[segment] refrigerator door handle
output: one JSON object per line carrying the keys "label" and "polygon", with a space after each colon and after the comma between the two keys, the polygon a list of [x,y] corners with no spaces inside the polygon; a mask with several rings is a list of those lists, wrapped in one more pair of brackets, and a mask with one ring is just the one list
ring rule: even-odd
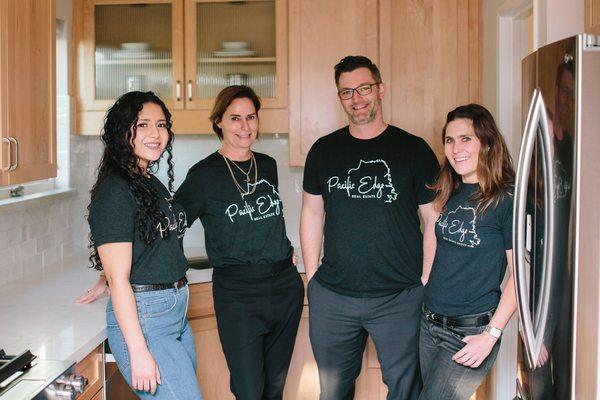
{"label": "refrigerator door handle", "polygon": [[[523,136],[519,158],[515,187],[513,221],[513,262],[515,271],[514,275],[521,332],[526,356],[529,368],[534,370],[543,345],[544,335],[546,326],[550,294],[553,235],[553,188],[551,135],[548,124],[548,118],[543,98],[539,89],[536,88],[533,93]],[[545,203],[544,218],[544,240],[543,267],[541,301],[536,311],[535,330],[532,315],[530,310],[529,287],[527,277],[529,264],[525,261],[527,253],[525,231],[526,223],[527,187],[530,170],[530,164],[535,146],[535,142],[538,137],[541,141],[543,159],[544,199]]]}

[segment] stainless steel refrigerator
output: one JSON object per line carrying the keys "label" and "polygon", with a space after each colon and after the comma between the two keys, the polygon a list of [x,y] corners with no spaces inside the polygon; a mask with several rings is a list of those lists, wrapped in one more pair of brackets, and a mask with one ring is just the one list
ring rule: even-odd
{"label": "stainless steel refrigerator", "polygon": [[600,399],[599,377],[598,379],[600,308],[599,297],[600,279],[600,37],[582,34],[541,48],[522,61],[523,134],[515,185],[513,250],[520,330],[518,356],[517,399],[530,400]]}

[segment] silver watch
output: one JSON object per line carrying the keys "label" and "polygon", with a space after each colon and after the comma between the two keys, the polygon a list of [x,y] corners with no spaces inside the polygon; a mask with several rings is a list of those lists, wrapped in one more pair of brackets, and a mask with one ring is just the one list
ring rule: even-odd
{"label": "silver watch", "polygon": [[486,332],[493,337],[497,339],[499,339],[500,338],[502,334],[502,330],[497,328],[490,325],[487,325],[484,330]]}

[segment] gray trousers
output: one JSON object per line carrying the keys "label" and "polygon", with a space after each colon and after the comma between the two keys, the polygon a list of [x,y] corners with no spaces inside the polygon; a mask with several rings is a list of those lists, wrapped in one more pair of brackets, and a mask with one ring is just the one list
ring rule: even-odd
{"label": "gray trousers", "polygon": [[310,337],[313,352],[318,366],[321,392],[320,400],[351,400],[354,396],[356,379],[360,373],[363,353],[368,335],[370,335],[375,345],[382,372],[383,381],[388,387],[388,400],[417,400],[421,387],[421,381],[418,362],[419,320],[423,294],[423,286],[403,290],[391,295],[374,298],[357,298],[341,295],[326,288],[312,278],[308,286]]}

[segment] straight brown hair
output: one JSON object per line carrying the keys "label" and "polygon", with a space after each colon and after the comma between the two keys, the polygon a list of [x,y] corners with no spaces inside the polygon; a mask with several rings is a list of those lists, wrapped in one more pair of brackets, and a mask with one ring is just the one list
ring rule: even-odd
{"label": "straight brown hair", "polygon": [[252,101],[257,115],[261,107],[261,101],[252,88],[244,85],[234,85],[224,88],[217,96],[213,108],[209,117],[210,122],[211,121],[213,130],[222,141],[223,135],[221,128],[219,128],[217,124],[221,122],[223,116],[226,110],[233,101],[238,98],[246,98]]}
{"label": "straight brown hair", "polygon": [[[476,212],[482,212],[491,206],[496,205],[508,192],[510,187],[514,182],[515,173],[512,160],[505,142],[490,112],[484,107],[478,104],[468,104],[456,108],[448,113],[446,121],[442,131],[442,143],[445,143],[446,130],[449,123],[458,119],[466,119],[472,122],[475,134],[481,144],[478,159],[477,173],[479,189],[474,195],[473,200],[477,203]],[[447,158],[445,158],[438,178],[434,184],[429,187],[437,193],[433,203],[437,211],[443,211],[448,200],[459,186],[462,181],[461,177],[452,167]]]}

